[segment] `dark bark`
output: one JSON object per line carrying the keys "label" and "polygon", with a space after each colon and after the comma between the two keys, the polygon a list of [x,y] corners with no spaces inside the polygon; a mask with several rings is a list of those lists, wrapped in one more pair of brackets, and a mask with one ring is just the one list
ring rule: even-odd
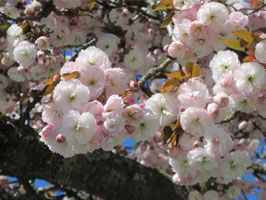
{"label": "dark bark", "polygon": [[187,191],[182,187],[174,185],[171,181],[156,170],[143,166],[134,161],[109,152],[104,152],[99,150],[87,155],[80,155],[65,159],[57,154],[52,153],[46,146],[39,141],[37,134],[31,127],[25,125],[19,124],[19,121],[15,121],[0,115],[0,166],[1,174],[17,177],[23,177],[28,180],[38,178],[43,179],[54,184],[61,185],[65,188],[75,188],[79,190],[84,190],[87,192],[103,198],[107,200],[112,199],[129,199],[148,200],[165,199],[169,200],[174,199],[187,199]]}

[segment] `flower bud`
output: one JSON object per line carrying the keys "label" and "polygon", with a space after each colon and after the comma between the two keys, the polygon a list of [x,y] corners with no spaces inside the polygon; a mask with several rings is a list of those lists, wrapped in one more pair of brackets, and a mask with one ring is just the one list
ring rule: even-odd
{"label": "flower bud", "polygon": [[43,50],[48,50],[50,47],[50,40],[49,38],[45,36],[42,36],[38,38],[35,42],[35,43],[38,48],[38,49]]}
{"label": "flower bud", "polygon": [[247,127],[248,126],[248,122],[247,121],[243,121],[239,123],[238,128],[239,129],[241,130]]}
{"label": "flower bud", "polygon": [[177,41],[173,42],[172,42],[169,47],[168,50],[169,55],[175,58],[182,58],[184,57],[186,53],[186,49],[184,45],[180,42]]}
{"label": "flower bud", "polygon": [[153,134],[153,138],[154,142],[158,143],[162,142],[162,133],[158,132],[156,132],[154,136]]}
{"label": "flower bud", "polygon": [[155,57],[159,57],[161,54],[162,53],[160,49],[155,49],[154,52],[153,52]]}
{"label": "flower bud", "polygon": [[134,94],[130,94],[125,97],[127,102],[127,104],[131,105],[136,103],[136,98],[135,100]]}
{"label": "flower bud", "polygon": [[197,148],[200,147],[201,143],[201,141],[200,140],[196,140],[193,145],[196,149]]}
{"label": "flower bud", "polygon": [[139,86],[137,82],[132,80],[131,80],[129,84],[131,90],[135,91],[139,89]]}
{"label": "flower bud", "polygon": [[136,127],[132,125],[125,125],[125,128],[129,134],[132,134],[136,129]]}
{"label": "flower bud", "polygon": [[66,138],[60,133],[56,136],[56,141],[59,143],[65,143],[66,142]]}
{"label": "flower bud", "polygon": [[221,92],[217,94],[213,97],[214,103],[218,104],[220,108],[222,108],[226,107],[229,103],[229,99],[227,94],[223,92]]}
{"label": "flower bud", "polygon": [[227,88],[227,87],[231,87],[233,84],[233,79],[231,75],[224,75],[221,83],[221,86]]}
{"label": "flower bud", "polygon": [[215,119],[219,116],[219,105],[215,103],[212,103],[208,105],[207,108],[208,115],[212,118]]}
{"label": "flower bud", "polygon": [[47,125],[43,128],[41,133],[44,138],[45,138],[51,133],[53,129],[53,125],[47,124],[49,125]]}

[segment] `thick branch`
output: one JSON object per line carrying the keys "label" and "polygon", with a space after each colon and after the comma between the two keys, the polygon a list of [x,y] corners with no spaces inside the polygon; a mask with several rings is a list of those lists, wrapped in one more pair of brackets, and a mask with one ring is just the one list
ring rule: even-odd
{"label": "thick branch", "polygon": [[22,174],[27,180],[37,178],[44,179],[50,182],[66,187],[75,188],[78,190],[84,190],[90,194],[94,194],[105,199],[124,199],[122,200],[131,199],[161,199],[186,199],[187,191],[183,188],[172,184],[170,180],[161,174],[156,170],[143,166],[134,161],[109,152],[97,151],[86,156],[80,155],[68,159],[64,159],[59,155],[51,153],[45,145],[40,142],[35,131],[29,126],[18,124],[19,122],[10,119],[0,115],[0,169],[2,174],[18,177]]}

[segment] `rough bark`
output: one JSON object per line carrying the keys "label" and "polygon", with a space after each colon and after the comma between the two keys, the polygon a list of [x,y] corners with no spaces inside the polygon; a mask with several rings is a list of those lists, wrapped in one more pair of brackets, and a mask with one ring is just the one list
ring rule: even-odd
{"label": "rough bark", "polygon": [[156,170],[143,166],[134,161],[109,152],[97,151],[87,155],[80,155],[65,159],[57,154],[50,152],[46,146],[39,141],[37,134],[31,127],[25,125],[19,124],[19,121],[15,121],[0,115],[0,169],[2,174],[17,177],[23,177],[29,180],[30,179],[40,178],[56,184],[71,188],[75,188],[79,190],[84,190],[107,200],[112,199],[121,199],[125,200],[129,199],[148,200],[165,199],[169,200],[174,199],[187,199],[187,191],[182,187],[174,185],[171,181]]}

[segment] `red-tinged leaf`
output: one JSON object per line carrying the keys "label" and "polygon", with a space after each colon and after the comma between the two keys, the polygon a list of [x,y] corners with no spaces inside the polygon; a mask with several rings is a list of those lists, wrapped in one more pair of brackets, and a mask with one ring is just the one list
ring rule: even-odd
{"label": "red-tinged leaf", "polygon": [[179,117],[176,123],[175,128],[176,130],[180,125],[180,119]]}
{"label": "red-tinged leaf", "polygon": [[177,140],[177,136],[173,131],[172,137],[171,135],[171,139],[169,143],[171,143],[174,147],[176,144]]}
{"label": "red-tinged leaf", "polygon": [[166,81],[163,87],[160,91],[161,93],[165,93],[169,92],[175,88],[176,87],[180,85],[180,81],[177,79],[170,79]]}
{"label": "red-tinged leaf", "polygon": [[181,80],[179,81],[183,80],[183,76],[184,76],[180,71],[176,71],[176,72],[169,73],[165,73],[165,75],[169,78],[173,78]]}
{"label": "red-tinged leaf", "polygon": [[45,85],[49,85],[53,83],[54,82],[54,78],[56,75],[60,77],[60,72],[56,73],[49,77],[43,84]]}
{"label": "red-tinged leaf", "polygon": [[48,96],[46,95],[52,94],[55,87],[58,83],[59,82],[53,82],[52,84],[47,87],[43,96]]}
{"label": "red-tinged leaf", "polygon": [[167,143],[168,139],[172,136],[172,130],[170,126],[165,126],[163,130],[163,133],[161,137],[162,137],[162,140],[164,144]]}
{"label": "red-tinged leaf", "polygon": [[222,43],[228,47],[232,49],[233,49],[245,52],[245,50],[242,46],[241,48],[240,41],[240,40],[233,39],[230,39],[226,40],[217,40]]}
{"label": "red-tinged leaf", "polygon": [[172,17],[173,17],[175,13],[173,12],[171,12],[167,14],[165,18],[164,18],[161,26],[159,27],[161,28],[165,28],[170,24],[172,23]]}
{"label": "red-tinged leaf", "polygon": [[249,44],[253,42],[254,38],[252,35],[252,33],[246,30],[236,30],[232,32],[234,35],[240,39],[245,41]]}
{"label": "red-tinged leaf", "polygon": [[66,80],[76,79],[79,78],[80,75],[78,71],[75,71],[71,73],[66,73],[61,76]]}
{"label": "red-tinged leaf", "polygon": [[173,0],[162,0],[153,11],[161,10],[164,9],[174,9]]}
{"label": "red-tinged leaf", "polygon": [[249,43],[244,40],[240,39],[240,46],[244,48],[248,47]]}
{"label": "red-tinged leaf", "polygon": [[191,78],[201,76],[199,75],[203,72],[202,71],[200,67],[197,63],[187,62],[185,66],[186,72],[191,74],[190,78],[191,76]]}

